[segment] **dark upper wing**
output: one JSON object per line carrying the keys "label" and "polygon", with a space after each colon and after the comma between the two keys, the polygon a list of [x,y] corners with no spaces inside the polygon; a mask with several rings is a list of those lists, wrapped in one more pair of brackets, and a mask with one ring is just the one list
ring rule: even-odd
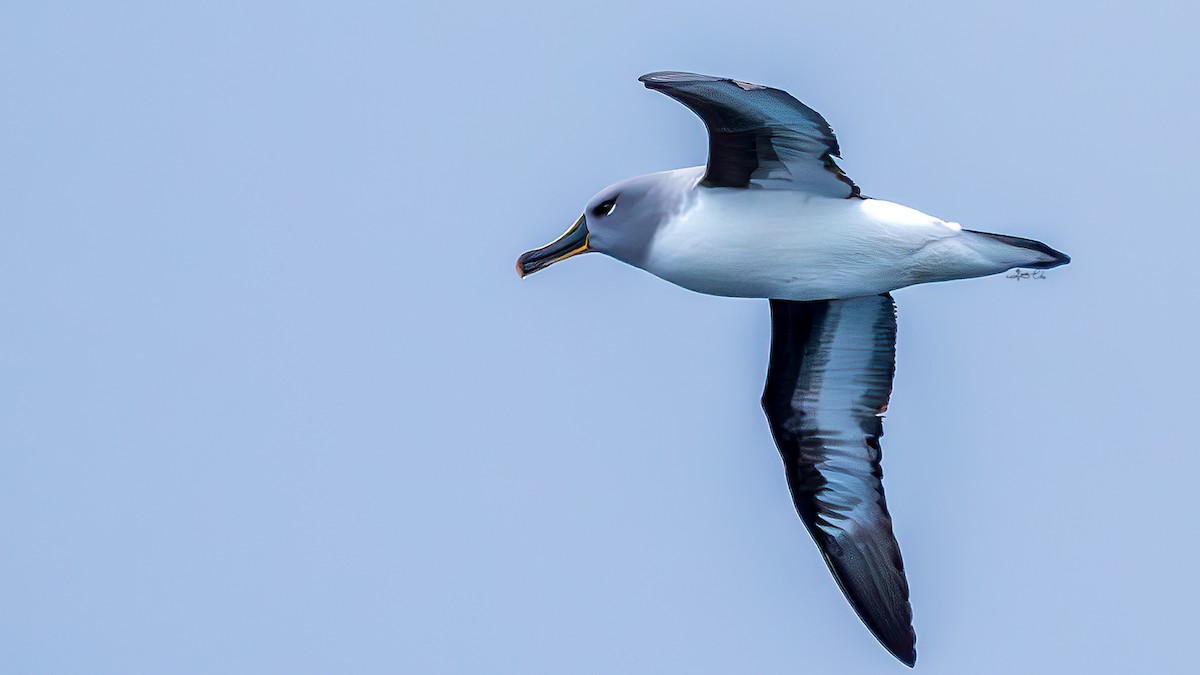
{"label": "dark upper wing", "polygon": [[884,499],[879,439],[883,433],[880,414],[886,407],[892,387],[896,326],[894,302],[889,294],[854,299],[808,302],[771,300],[772,344],[763,405],[785,465],[788,484],[798,513],[812,535],[843,592],[869,629],[892,654],[911,667],[915,661],[915,636],[903,564]]}
{"label": "dark upper wing", "polygon": [[654,72],[639,78],[647,88],[660,91],[682,103],[698,115],[708,128],[710,145],[706,174],[701,184],[708,187],[757,187],[796,190],[837,197],[859,197],[859,189],[833,161],[841,155],[837,141],[828,123],[816,112],[782,90],[733,80],[683,72]]}

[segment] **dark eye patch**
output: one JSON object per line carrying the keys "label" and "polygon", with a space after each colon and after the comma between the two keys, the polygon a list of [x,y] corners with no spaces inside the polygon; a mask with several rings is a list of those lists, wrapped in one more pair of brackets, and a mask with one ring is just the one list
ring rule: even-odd
{"label": "dark eye patch", "polygon": [[592,210],[592,215],[599,217],[607,216],[612,213],[615,208],[616,202],[616,198],[608,199],[595,206]]}

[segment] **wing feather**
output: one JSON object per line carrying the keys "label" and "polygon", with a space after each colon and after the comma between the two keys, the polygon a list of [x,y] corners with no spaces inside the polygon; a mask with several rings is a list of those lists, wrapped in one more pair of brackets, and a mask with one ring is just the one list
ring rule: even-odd
{"label": "wing feather", "polygon": [[646,74],[640,78],[647,88],[661,92],[685,105],[701,118],[709,131],[709,156],[705,175],[701,184],[707,187],[751,187],[796,190],[837,197],[860,197],[860,190],[833,160],[841,155],[837,140],[830,126],[821,115],[782,90],[729,79],[691,73],[665,71]]}
{"label": "wing feather", "polygon": [[881,414],[886,408],[892,386],[896,329],[894,302],[889,294],[845,300],[802,302],[771,300],[772,338],[770,365],[762,403],[785,466],[788,484],[798,513],[820,549],[836,581],[867,627],[892,654],[911,667],[915,661],[915,640],[907,580],[884,497],[879,440],[883,433]]}

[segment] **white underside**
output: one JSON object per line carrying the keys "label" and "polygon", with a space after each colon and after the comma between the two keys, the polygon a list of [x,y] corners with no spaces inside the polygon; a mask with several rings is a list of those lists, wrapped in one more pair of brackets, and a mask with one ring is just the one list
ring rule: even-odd
{"label": "white underside", "polygon": [[698,292],[725,296],[807,300],[846,298],[877,294],[918,283],[974,277],[997,273],[1028,262],[1029,251],[980,243],[981,236],[963,231],[961,227],[898,204],[874,199],[835,199],[787,190],[695,188],[678,214],[660,226],[638,266],[663,279]]}

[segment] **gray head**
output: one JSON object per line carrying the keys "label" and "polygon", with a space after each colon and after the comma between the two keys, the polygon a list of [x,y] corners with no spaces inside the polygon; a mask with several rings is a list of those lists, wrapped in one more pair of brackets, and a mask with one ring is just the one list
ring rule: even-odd
{"label": "gray head", "polygon": [[517,262],[517,271],[523,277],[561,260],[586,252],[599,252],[636,266],[642,259],[658,227],[681,209],[696,178],[694,168],[641,176],[621,181],[605,188],[590,199],[583,213],[563,235],[548,245],[522,254]]}

